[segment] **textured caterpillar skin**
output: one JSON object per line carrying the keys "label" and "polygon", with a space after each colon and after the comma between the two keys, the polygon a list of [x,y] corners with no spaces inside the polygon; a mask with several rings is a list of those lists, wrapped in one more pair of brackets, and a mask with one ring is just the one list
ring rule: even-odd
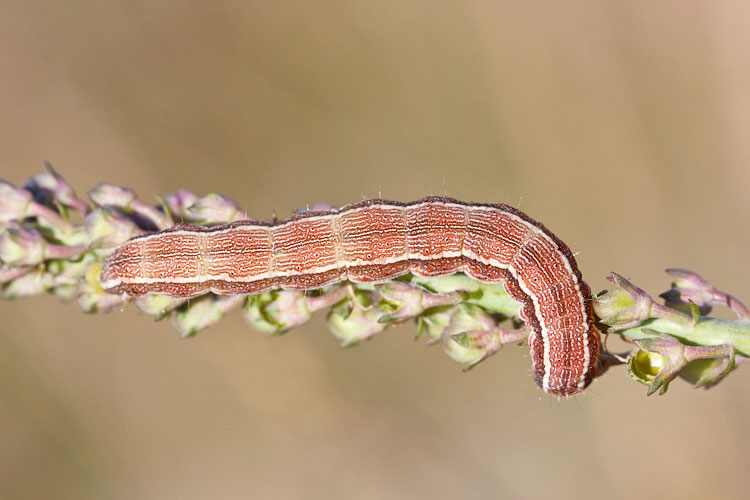
{"label": "textured caterpillar skin", "polygon": [[600,345],[599,333],[594,326],[588,286],[583,280],[570,249],[544,226],[511,206],[466,203],[444,197],[429,197],[408,204],[374,199],[327,211],[301,213],[276,224],[254,221],[242,221],[215,227],[183,225],[157,233],[136,237],[116,249],[104,262],[101,286],[110,293],[138,296],[154,292],[175,297],[193,297],[211,292],[219,294],[253,294],[275,289],[313,289],[344,280],[359,282],[385,281],[408,273],[435,278],[461,271],[479,281],[491,283],[502,282],[509,294],[522,304],[520,315],[531,331],[529,341],[535,382],[548,394],[571,395],[583,390],[593,379]]}

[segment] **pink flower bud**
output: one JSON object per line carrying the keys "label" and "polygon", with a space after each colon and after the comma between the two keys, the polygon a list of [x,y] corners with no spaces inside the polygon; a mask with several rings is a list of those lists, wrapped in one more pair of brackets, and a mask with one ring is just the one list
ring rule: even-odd
{"label": "pink flower bud", "polygon": [[36,201],[40,203],[54,207],[57,204],[72,208],[84,214],[88,213],[90,209],[88,205],[79,199],[76,195],[72,187],[55,171],[49,163],[45,162],[45,166],[46,172],[34,176],[25,185],[26,189],[32,192]]}
{"label": "pink flower bud", "polygon": [[24,189],[15,187],[14,185],[6,181],[0,179],[0,222],[19,221],[31,215],[29,209],[33,199],[32,194],[28,191]]}
{"label": "pink flower bud", "polygon": [[174,193],[166,196],[163,199],[170,211],[173,218],[177,221],[188,221],[188,208],[194,204],[198,200],[198,196],[190,191],[189,190],[181,189]]}
{"label": "pink flower bud", "polygon": [[186,211],[187,218],[191,221],[204,224],[219,223],[227,223],[239,220],[247,219],[247,217],[235,201],[217,194],[209,194],[195,201]]}
{"label": "pink flower bud", "polygon": [[118,186],[106,183],[100,183],[88,193],[95,205],[102,207],[109,207],[127,210],[131,209],[133,203],[136,199],[136,193],[131,189]]}
{"label": "pink flower bud", "polygon": [[161,230],[165,229],[173,225],[164,214],[155,208],[137,199],[135,191],[131,189],[104,183],[100,183],[98,186],[89,192],[89,196],[96,205],[102,208],[107,208],[114,209],[131,216],[137,224],[145,229],[150,230],[154,229]]}
{"label": "pink flower bud", "polygon": [[18,226],[9,228],[0,235],[0,261],[11,266],[34,266],[48,259],[62,259],[71,258],[80,254],[86,250],[86,245],[65,246],[48,243],[39,232],[33,229]]}
{"label": "pink flower bud", "polygon": [[709,314],[713,306],[722,306],[729,307],[742,319],[750,318],[750,309],[733,296],[716,288],[697,273],[689,270],[672,268],[665,271],[675,278],[672,289],[659,295],[664,299],[667,306],[684,311],[688,311],[690,302],[696,305],[703,316]]}
{"label": "pink flower bud", "polygon": [[40,270],[33,270],[14,279],[3,287],[3,298],[8,299],[12,299],[32,296],[41,294],[52,288],[54,280],[52,276]]}

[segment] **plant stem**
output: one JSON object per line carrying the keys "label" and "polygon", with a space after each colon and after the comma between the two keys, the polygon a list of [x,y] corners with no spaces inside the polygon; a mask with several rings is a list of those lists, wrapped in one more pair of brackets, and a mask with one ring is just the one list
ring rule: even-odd
{"label": "plant stem", "polygon": [[650,319],[645,321],[637,327],[615,332],[630,340],[635,340],[655,337],[643,329],[648,329],[668,334],[687,344],[709,346],[725,344],[731,344],[736,349],[736,354],[745,357],[750,357],[750,322],[712,318],[703,318],[695,325],[686,325],[673,322],[663,319]]}

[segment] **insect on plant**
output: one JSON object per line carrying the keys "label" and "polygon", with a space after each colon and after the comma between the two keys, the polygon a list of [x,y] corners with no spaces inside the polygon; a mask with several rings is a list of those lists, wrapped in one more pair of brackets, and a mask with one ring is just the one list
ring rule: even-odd
{"label": "insect on plant", "polygon": [[[314,312],[328,308],[328,325],[344,346],[354,345],[397,323],[415,319],[419,333],[430,343],[440,343],[449,356],[471,367],[497,352],[504,344],[529,342],[534,380],[547,394],[568,396],[578,393],[612,365],[625,363],[632,378],[649,385],[648,393],[663,392],[678,375],[700,387],[712,387],[750,355],[750,311],[736,297],[720,291],[692,271],[669,269],[674,281],[661,304],[617,273],[609,276],[614,288],[593,298],[568,246],[541,224],[509,205],[467,203],[444,197],[430,197],[409,203],[373,199],[342,207],[300,212],[281,222],[264,222],[248,218],[234,201],[215,194],[200,197],[184,189],[163,197],[157,207],[142,201],[129,189],[103,183],[89,192],[91,204],[82,201],[67,182],[49,165],[20,188],[4,180],[0,185],[0,278],[4,298],[9,299],[49,292],[64,298],[75,298],[85,312],[109,312],[128,302],[159,318],[169,317],[183,336],[190,336],[219,321],[226,312],[239,306],[250,323],[267,333],[282,333],[307,321]],[[602,348],[600,332],[615,333],[636,346],[617,356]],[[738,315],[734,321],[707,317],[713,306],[726,305]],[[80,225],[72,222],[71,211],[83,216]]]}

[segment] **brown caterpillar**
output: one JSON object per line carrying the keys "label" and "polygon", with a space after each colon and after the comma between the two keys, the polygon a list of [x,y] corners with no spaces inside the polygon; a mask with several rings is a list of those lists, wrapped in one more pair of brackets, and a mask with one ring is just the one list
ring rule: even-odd
{"label": "brown caterpillar", "polygon": [[582,279],[571,250],[545,227],[511,206],[467,203],[444,197],[429,197],[408,204],[374,199],[327,211],[302,213],[276,224],[245,220],[218,227],[183,226],[131,239],[116,250],[105,260],[101,286],[110,293],[138,296],[152,292],[177,297],[193,297],[211,292],[219,294],[251,294],[276,289],[312,289],[344,280],[367,282],[388,280],[407,273],[433,277],[462,272],[481,282],[503,282],[508,293],[523,304],[520,315],[531,331],[529,339],[535,381],[548,394],[569,395],[579,392],[593,380],[601,339],[594,325],[588,286]]}

